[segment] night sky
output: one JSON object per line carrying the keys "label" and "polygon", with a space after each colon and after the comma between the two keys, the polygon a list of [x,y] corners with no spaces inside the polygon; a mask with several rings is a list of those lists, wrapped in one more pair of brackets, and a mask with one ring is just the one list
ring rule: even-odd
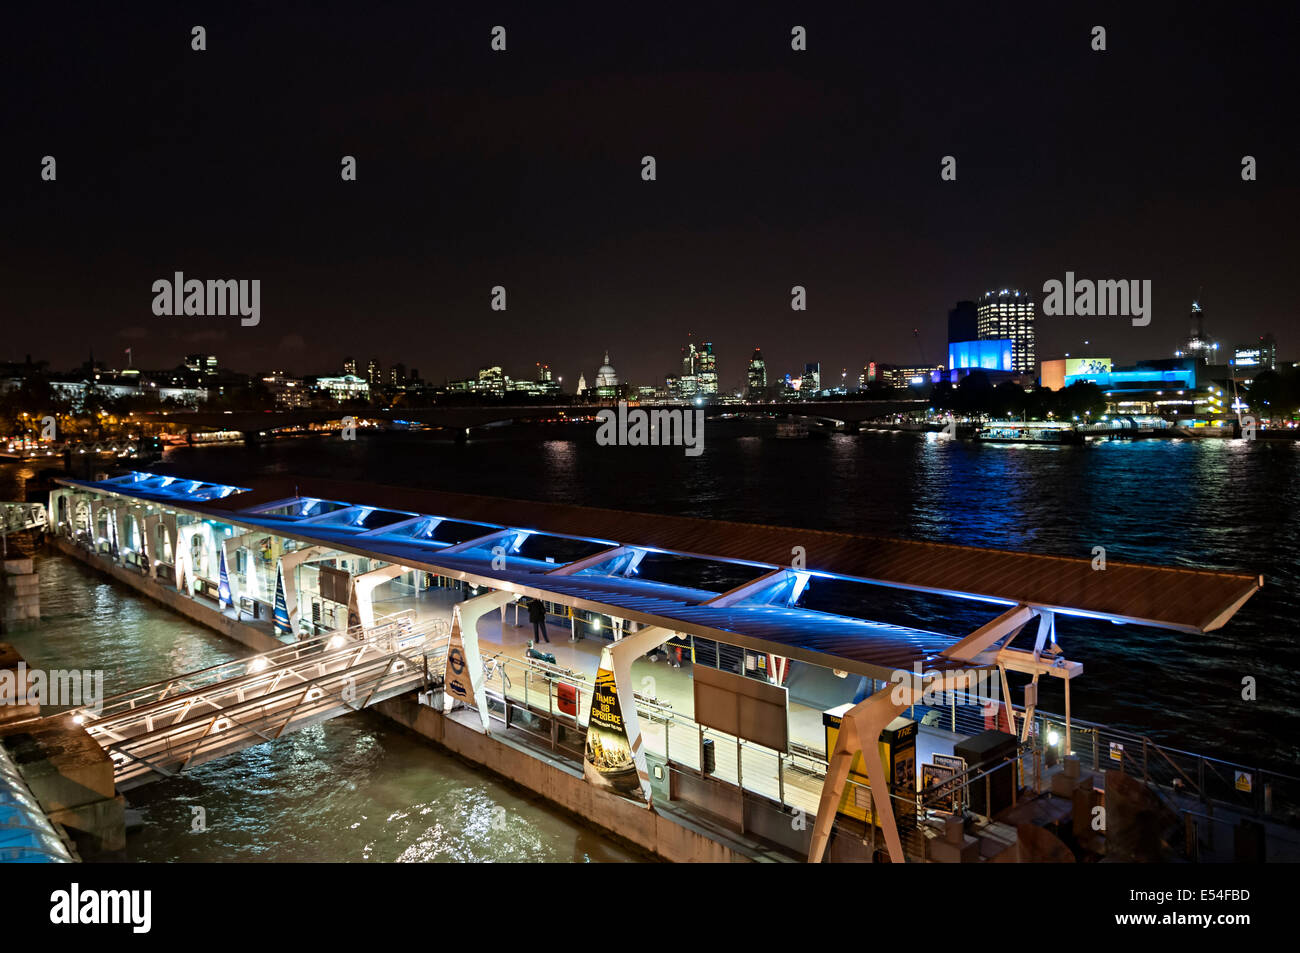
{"label": "night sky", "polygon": [[[740,387],[751,349],[761,345],[772,375],[820,360],[826,380],[869,361],[946,363],[946,314],[956,301],[1006,286],[1040,292],[1050,278],[1151,279],[1155,317],[1146,329],[1121,318],[1039,317],[1039,358],[1089,351],[1121,361],[1168,356],[1186,337],[1191,299],[1200,296],[1211,332],[1231,346],[1274,331],[1282,357],[1300,358],[1297,264],[1300,193],[1294,6],[1136,4],[784,5],[538,4],[27,4],[5,10],[0,201],[3,359],[42,358],[63,369],[95,356],[113,366],[131,346],[138,367],[174,367],[186,352],[207,351],[240,371],[336,372],[344,356],[404,363],[436,383],[496,362],[518,377],[547,360],[570,390],[582,371],[590,384],[606,347],[623,378],[649,384],[676,370],[687,333],[715,342],[721,386]],[[153,316],[151,282],[179,270],[189,277],[261,279],[261,325],[243,329],[236,318]],[[792,285],[807,287],[808,312],[790,311]],[[507,287],[508,311],[489,310],[491,286]],[[1241,181],[1241,156],[1257,157],[1258,182]],[[808,52],[790,50],[793,25],[808,28]],[[358,181],[340,180],[341,156],[357,157]],[[57,182],[40,181],[41,156],[57,158]],[[940,181],[942,156],[957,157],[957,182]],[[641,181],[641,156],[656,156],[658,181]],[[507,27],[507,52],[490,50],[490,28]],[[193,25],[207,28],[207,52],[190,50]],[[1090,49],[1095,24],[1107,27],[1107,52]]]}

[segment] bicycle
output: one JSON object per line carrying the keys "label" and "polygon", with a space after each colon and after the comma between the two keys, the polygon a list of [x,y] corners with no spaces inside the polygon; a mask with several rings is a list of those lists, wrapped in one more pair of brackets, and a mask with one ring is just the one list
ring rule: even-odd
{"label": "bicycle", "polygon": [[484,675],[485,681],[490,680],[499,672],[503,685],[507,689],[512,686],[505,668],[505,663],[500,660],[500,655],[499,653],[484,660]]}

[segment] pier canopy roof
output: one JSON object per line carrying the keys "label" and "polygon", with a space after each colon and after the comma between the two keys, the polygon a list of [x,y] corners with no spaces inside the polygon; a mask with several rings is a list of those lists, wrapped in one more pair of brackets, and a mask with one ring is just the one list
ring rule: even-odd
{"label": "pier canopy roof", "polygon": [[[111,487],[116,492],[152,502],[189,503],[200,503],[222,498],[232,494],[251,492],[246,488],[176,477],[159,475],[137,471],[102,483],[85,485]],[[81,481],[63,481],[70,483],[76,483]]]}
{"label": "pier canopy roof", "polygon": [[[1106,570],[1093,570],[1091,559],[1050,556],[843,533],[679,517],[306,477],[255,478],[247,489],[180,480],[159,487],[155,475],[135,474],[102,482],[60,481],[66,484],[146,499],[156,499],[221,520],[469,580],[482,585],[556,597],[556,601],[823,664],[839,660],[837,667],[883,679],[895,669],[939,670],[954,664],[939,655],[957,641],[950,636],[781,605],[709,605],[718,593],[593,572],[556,573],[560,566],[511,553],[505,570],[492,568],[493,534],[507,532],[569,538],[612,550],[618,547],[752,567],[756,576],[789,568],[794,547],[805,550],[807,574],[1080,616],[1204,633],[1221,627],[1262,584],[1262,576],[1107,561]],[[448,544],[422,529],[441,520],[482,527],[484,543]],[[195,490],[173,490],[177,484],[194,485]]]}

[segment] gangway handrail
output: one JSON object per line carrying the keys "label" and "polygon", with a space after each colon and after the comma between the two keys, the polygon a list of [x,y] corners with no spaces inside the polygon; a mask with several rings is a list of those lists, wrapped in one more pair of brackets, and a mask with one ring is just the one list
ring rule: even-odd
{"label": "gangway handrail", "polygon": [[[350,641],[318,655],[298,656],[291,661],[255,672],[246,672],[237,677],[222,680],[181,693],[160,698],[147,705],[124,709],[111,713],[103,713],[86,723],[86,729],[105,729],[111,724],[125,720],[162,717],[177,709],[189,705],[215,690],[228,692],[237,687],[256,687],[264,682],[271,682],[298,663],[317,665],[328,663],[388,637],[387,634],[378,638]],[[420,652],[407,655],[411,648],[394,645],[377,658],[397,656],[413,662],[423,656],[424,643]],[[261,699],[268,696],[257,696]]]}
{"label": "gangway handrail", "polygon": [[[254,688],[266,682],[273,682],[285,672],[297,667],[294,663],[301,663],[310,667],[318,667],[374,645],[378,639],[353,640],[321,654],[297,658],[291,663],[215,683],[186,693],[163,698],[149,706],[127,709],[101,717],[87,724],[87,730],[106,730],[114,723],[149,718],[158,718],[212,693],[214,686],[219,691],[228,692],[238,688]],[[396,657],[412,663],[422,661],[428,653],[429,646],[426,639],[419,646],[419,651],[411,651],[415,647],[395,645],[384,649],[370,661],[377,662]],[[258,695],[248,702],[260,702],[273,695]],[[304,680],[289,687],[285,690],[297,688],[314,680]],[[446,638],[441,636],[435,636],[434,648]],[[340,673],[334,672],[321,677],[332,677]]]}
{"label": "gangway handrail", "polygon": [[[282,655],[297,654],[301,651],[342,636],[357,641],[364,637],[382,636],[391,616],[383,616],[383,620],[369,627],[358,624],[346,629],[339,629],[284,645],[275,649],[231,659],[203,668],[177,675],[115,694],[104,699],[104,704],[164,686],[176,684],[228,668],[244,666],[256,659],[271,659]],[[421,624],[421,628],[432,621],[435,626],[440,620],[429,620]]]}
{"label": "gangway handrail", "polygon": [[[288,663],[280,669],[259,673],[259,685],[270,683],[265,693],[249,699],[241,694],[249,685],[241,679],[218,686],[214,692],[200,693],[181,706],[177,721],[155,727],[153,720],[161,715],[156,709],[129,709],[86,729],[112,755],[117,783],[133,782],[154,773],[170,777],[184,772],[198,756],[200,764],[248,745],[272,740],[315,721],[367,707],[382,687],[389,698],[392,691],[404,691],[425,677],[426,641],[422,638],[418,647],[402,644],[390,631],[388,645],[376,645],[376,640],[355,640],[326,655],[302,659],[303,665]],[[356,680],[366,687],[364,698],[349,698],[325,687]],[[165,714],[176,710],[175,698],[168,698]],[[295,681],[280,685],[280,675],[293,674]],[[136,734],[123,734],[143,724],[146,730]],[[342,662],[341,666],[325,671],[327,664]],[[434,637],[439,645],[450,637]],[[223,703],[233,693],[237,697],[230,703]],[[205,701],[208,707],[195,707]]]}
{"label": "gangway handrail", "polygon": [[[265,671],[271,671],[286,659],[301,660],[302,654],[342,637],[350,644],[381,639],[392,635],[394,623],[386,620],[370,627],[355,626],[345,630],[338,630],[286,645],[280,648],[235,659],[142,686],[107,697],[100,703],[98,712],[93,711],[90,705],[66,711],[60,714],[102,720],[109,710],[130,701],[129,711],[135,709],[140,699],[146,699],[145,704],[152,705],[167,699],[178,699],[222,681],[232,680],[238,676],[262,674],[249,671],[249,666],[260,659],[268,662]],[[427,620],[408,629],[411,639],[422,634],[426,640],[432,635],[437,636],[448,626],[445,620]],[[183,687],[183,691],[170,694],[172,687]]]}
{"label": "gangway handrail", "polygon": [[[265,694],[224,706],[210,702],[207,707],[197,709],[193,706],[182,712],[182,718],[169,724],[151,725],[154,714],[127,712],[105,722],[88,725],[87,729],[92,737],[110,750],[134,757],[127,748],[155,743],[157,739],[182,735],[205,723],[220,732],[237,727],[255,734],[264,741],[274,740],[275,736],[266,734],[252,720],[242,720],[249,711],[259,711],[264,714],[266,709],[298,694],[307,695],[319,682],[348,677],[347,673],[360,671],[354,666],[304,679],[299,673],[299,681],[273,687]],[[113,738],[129,727],[144,722],[146,730],[137,734]],[[368,661],[367,666],[390,662],[394,656],[384,655]]]}
{"label": "gangway handrail", "polygon": [[[275,689],[263,695],[237,702],[233,705],[203,712],[196,717],[115,742],[108,747],[115,751],[121,746],[139,742],[184,729],[192,729],[206,720],[213,721],[228,720],[231,727],[237,726],[258,734],[266,740],[272,740],[250,725],[239,720],[238,716],[250,710],[266,708],[271,703],[282,701],[287,697],[300,693],[307,693],[320,682],[349,677],[348,673],[356,671],[355,667],[349,667],[323,674]],[[395,655],[380,655],[361,663],[367,666],[376,667],[392,661]],[[103,733],[110,730],[111,723],[95,723],[87,728]],[[118,718],[123,719],[136,712],[127,712]],[[147,714],[141,711],[139,717],[144,718]],[[397,654],[407,662],[412,660]],[[422,677],[422,670],[415,673]],[[343,702],[344,707],[352,707]]]}

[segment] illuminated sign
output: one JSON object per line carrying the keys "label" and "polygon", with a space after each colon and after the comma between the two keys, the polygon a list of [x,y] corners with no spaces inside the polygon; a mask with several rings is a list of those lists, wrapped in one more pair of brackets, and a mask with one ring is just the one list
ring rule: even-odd
{"label": "illuminated sign", "polygon": [[1013,340],[1009,339],[991,339],[949,343],[949,368],[955,370],[974,368],[997,371],[1012,371]]}
{"label": "illuminated sign", "polygon": [[602,656],[593,691],[584,751],[584,777],[598,787],[637,801],[644,801],[644,790],[640,779],[636,754],[632,751],[612,669],[613,664],[610,649],[606,646],[602,651]]}
{"label": "illuminated sign", "polygon": [[1065,359],[1062,386],[1067,387],[1078,382],[1094,383],[1111,393],[1110,389],[1135,391],[1195,389],[1195,370],[1189,366],[1176,366],[1171,369],[1140,365],[1114,368],[1110,358]]}
{"label": "illuminated sign", "polygon": [[1112,360],[1108,358],[1070,358],[1065,360],[1065,376],[1070,377],[1085,377],[1089,375],[1102,375],[1112,373]]}

